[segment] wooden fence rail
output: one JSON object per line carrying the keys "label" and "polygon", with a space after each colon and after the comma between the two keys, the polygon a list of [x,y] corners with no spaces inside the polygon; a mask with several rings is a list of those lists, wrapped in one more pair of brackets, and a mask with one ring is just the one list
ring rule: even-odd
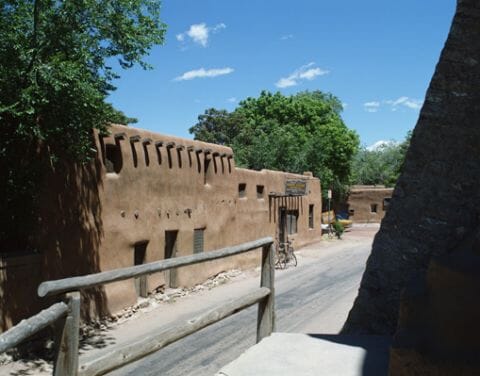
{"label": "wooden fence rail", "polygon": [[170,269],[199,263],[244,253],[273,243],[273,238],[267,237],[242,244],[204,253],[180,257],[124,268],[82,276],[44,282],[39,285],[37,294],[41,297],[70,291],[74,291],[109,283],[128,279],[158,272]]}
{"label": "wooden fence rail", "polygon": [[[47,326],[60,321],[56,342],[57,346],[57,354],[54,369],[54,375],[59,376],[67,375],[72,376],[80,375],[84,376],[99,375],[137,360],[167,345],[252,305],[258,302],[257,342],[271,334],[275,327],[274,302],[274,257],[273,240],[270,236],[257,240],[213,251],[181,257],[130,267],[88,275],[44,282],[39,285],[38,292],[40,297],[68,292],[67,297],[68,303],[57,303],[6,332],[0,336],[0,352],[17,345],[29,336]],[[199,263],[244,253],[262,247],[261,282],[259,288],[241,297],[227,302],[193,319],[127,345],[120,349],[117,348],[95,359],[86,361],[79,366],[78,352],[79,340],[80,310],[81,303],[79,290],[117,281],[138,277],[170,269]]]}
{"label": "wooden fence rail", "polygon": [[59,302],[31,317],[22,321],[18,324],[0,335],[0,353],[4,352],[18,345],[36,333],[49,326],[54,326],[57,330],[57,334],[55,339],[56,355],[56,359],[53,372],[54,376],[69,376],[77,374],[78,366],[79,331],[80,313],[80,292],[74,292],[67,295],[67,303]]}
{"label": "wooden fence rail", "polygon": [[271,292],[268,288],[260,288],[237,299],[227,302],[183,323],[177,325],[160,331],[145,338],[142,338],[121,348],[116,348],[98,358],[84,362],[80,365],[79,376],[102,375],[115,369],[131,363],[152,353],[182,338],[223,319],[258,302],[262,299],[268,296]]}
{"label": "wooden fence rail", "polygon": [[37,314],[25,320],[23,320],[18,324],[0,335],[0,353],[8,350],[16,346],[24,341],[31,336],[54,323],[62,317],[67,315],[68,311],[68,305],[62,302],[54,304],[48,308],[43,310]]}

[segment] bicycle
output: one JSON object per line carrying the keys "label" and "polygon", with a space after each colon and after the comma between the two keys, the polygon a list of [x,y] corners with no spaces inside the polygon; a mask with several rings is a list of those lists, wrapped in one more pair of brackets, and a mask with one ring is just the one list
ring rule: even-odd
{"label": "bicycle", "polygon": [[294,252],[294,249],[289,240],[287,242],[279,243],[275,254],[276,258],[275,263],[275,267],[282,269],[285,269],[290,262],[296,267],[298,263],[296,256]]}

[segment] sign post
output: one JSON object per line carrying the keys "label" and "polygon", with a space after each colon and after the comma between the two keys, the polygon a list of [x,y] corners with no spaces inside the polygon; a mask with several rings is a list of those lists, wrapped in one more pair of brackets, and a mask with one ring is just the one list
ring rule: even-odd
{"label": "sign post", "polygon": [[330,218],[331,204],[332,195],[332,191],[330,188],[327,193],[328,203],[328,236],[331,237],[332,230]]}

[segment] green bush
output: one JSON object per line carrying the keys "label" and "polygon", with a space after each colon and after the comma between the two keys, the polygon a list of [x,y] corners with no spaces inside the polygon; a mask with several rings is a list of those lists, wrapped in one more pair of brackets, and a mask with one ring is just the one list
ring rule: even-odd
{"label": "green bush", "polygon": [[337,236],[338,239],[340,239],[344,231],[344,227],[342,223],[337,220],[333,223],[333,228],[336,236]]}

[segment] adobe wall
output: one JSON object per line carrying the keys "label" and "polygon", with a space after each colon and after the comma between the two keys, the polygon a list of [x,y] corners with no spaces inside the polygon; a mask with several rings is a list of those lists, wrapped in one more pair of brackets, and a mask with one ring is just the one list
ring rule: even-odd
{"label": "adobe wall", "polygon": [[[114,126],[110,137],[98,138],[100,150],[116,143],[120,145],[123,165],[118,174],[106,172],[104,163],[102,196],[104,237],[100,249],[100,270],[106,270],[133,265],[133,247],[137,242],[148,241],[145,263],[165,258],[165,231],[177,231],[177,257],[193,254],[194,229],[204,229],[204,251],[212,250],[266,236],[275,236],[277,222],[271,211],[268,193],[272,191],[281,192],[288,177],[300,177],[296,175],[272,171],[252,171],[235,167],[232,150],[227,147],[173,137],[168,137],[128,127]],[[227,259],[181,268],[176,271],[176,284],[180,286],[192,286],[222,271],[234,268],[244,268],[259,264],[259,251]],[[132,280],[105,286],[109,307],[113,312],[136,301],[134,284]],[[308,214],[303,211],[299,219],[299,232],[296,237],[297,245],[318,239],[321,233],[319,225],[317,231],[307,229]],[[312,193],[301,200],[303,205],[315,204],[320,209],[320,185],[318,179],[300,176],[308,180]],[[165,283],[164,272],[148,278],[149,291]],[[239,197],[239,184],[245,184],[245,197]],[[257,186],[263,186],[263,197],[257,197]],[[126,133],[122,140],[115,140],[115,134]],[[133,141],[138,135],[140,140]]]}
{"label": "adobe wall", "polygon": [[389,205],[389,202],[393,192],[393,188],[386,188],[383,186],[353,186],[350,191],[347,202],[349,217],[354,223],[380,223],[384,217]]}
{"label": "adobe wall", "polygon": [[[177,231],[175,257],[193,254],[195,229],[204,229],[204,252],[268,236],[276,237],[278,222],[278,211],[281,206],[298,211],[298,232],[290,237],[297,247],[320,239],[321,192],[319,180],[306,175],[298,175],[268,170],[254,171],[235,167],[232,150],[227,147],[152,133],[147,131],[118,125],[113,125],[108,136],[94,135],[97,155],[90,165],[80,166],[68,164],[50,173],[43,194],[37,242],[41,255],[41,280],[55,279],[131,266],[135,263],[135,244],[146,243],[144,263],[165,259],[166,231]],[[84,316],[112,313],[136,302],[137,293],[133,279],[84,292]],[[173,285],[191,286],[225,270],[260,265],[260,250],[234,257],[182,268],[174,272]],[[307,196],[294,198],[272,198],[269,192],[284,192],[287,177],[307,180]],[[166,283],[166,272],[148,276],[147,282],[148,292]],[[17,320],[17,312],[2,307],[2,324],[4,328]],[[309,205],[314,205],[314,229],[309,228]],[[30,287],[22,292],[33,299],[34,292]],[[14,281],[13,272],[3,280]],[[244,184],[244,192],[239,193],[239,184]],[[6,304],[11,306],[14,302],[13,298]]]}

